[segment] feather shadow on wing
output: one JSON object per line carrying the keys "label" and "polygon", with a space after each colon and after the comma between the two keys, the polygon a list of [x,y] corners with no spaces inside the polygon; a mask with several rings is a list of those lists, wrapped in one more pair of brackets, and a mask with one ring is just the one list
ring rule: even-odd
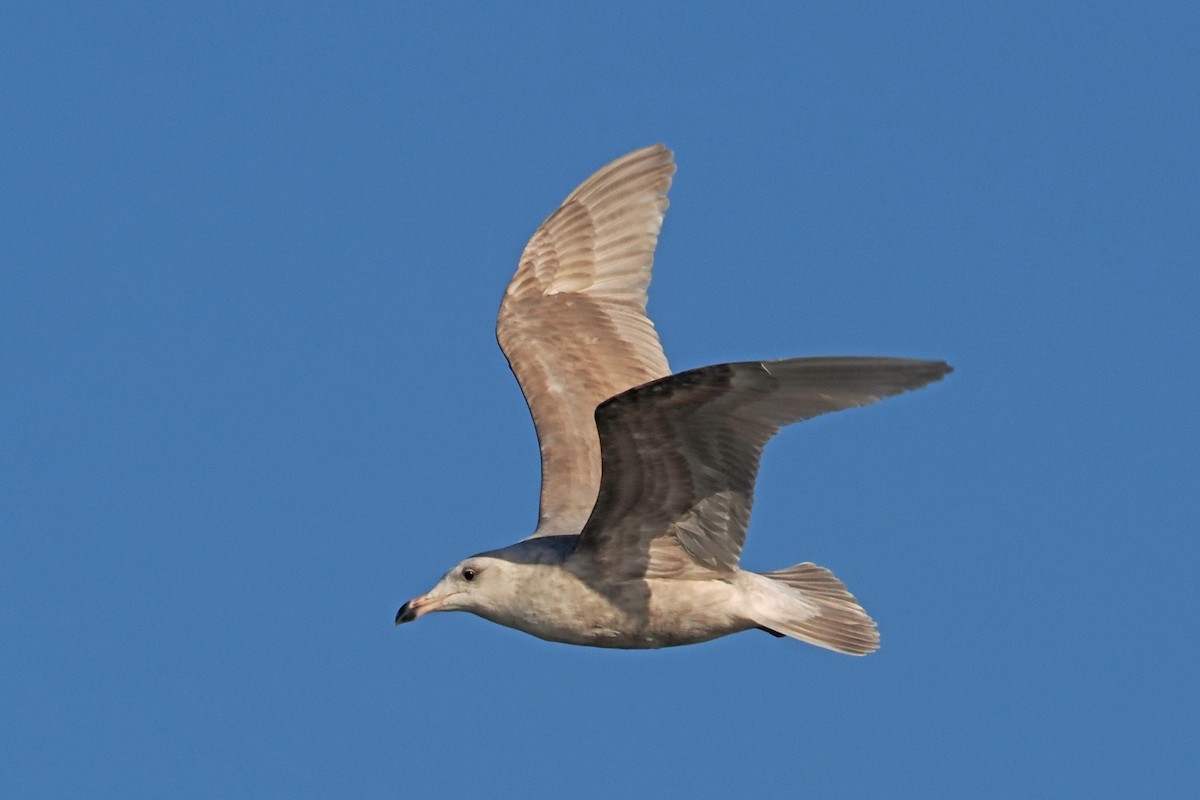
{"label": "feather shadow on wing", "polygon": [[[872,357],[834,357],[720,364],[679,373],[627,391],[605,402],[596,411],[603,465],[600,493],[576,549],[577,555],[615,562],[624,554],[649,550],[649,543],[661,538],[677,544],[699,565],[717,573],[736,569],[748,524],[762,448],[782,427],[834,411],[865,406],[886,397],[921,387],[952,371],[944,362]],[[646,561],[644,573],[657,574],[655,563]]]}

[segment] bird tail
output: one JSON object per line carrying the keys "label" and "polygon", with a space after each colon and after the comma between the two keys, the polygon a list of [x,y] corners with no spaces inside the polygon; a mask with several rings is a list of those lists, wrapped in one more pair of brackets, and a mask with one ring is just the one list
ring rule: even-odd
{"label": "bird tail", "polygon": [[777,636],[785,635],[822,647],[846,654],[864,655],[879,649],[879,636],[876,624],[837,577],[829,570],[811,563],[805,562],[786,569],[764,573],[746,573],[754,579],[750,594],[751,616],[758,626]]}

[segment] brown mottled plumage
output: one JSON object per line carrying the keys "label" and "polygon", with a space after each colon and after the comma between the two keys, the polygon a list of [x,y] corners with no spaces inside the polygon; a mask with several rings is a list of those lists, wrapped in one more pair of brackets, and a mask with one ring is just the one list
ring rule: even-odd
{"label": "brown mottled plumage", "polygon": [[862,357],[808,358],[715,365],[672,375],[652,323],[645,313],[647,287],[674,167],[671,152],[659,144],[621,157],[581,184],[537,230],[526,247],[500,308],[496,335],[531,409],[542,455],[540,522],[530,538],[505,548],[473,556],[455,567],[429,592],[405,604],[396,615],[397,624],[436,610],[465,610],[549,640],[606,647],[649,648],[692,643],[755,628],[847,653],[865,654],[879,647],[875,624],[830,570],[808,563],[761,575],[739,569],[761,450],[781,427],[832,411],[856,407],[938,380],[951,370],[944,362]]}

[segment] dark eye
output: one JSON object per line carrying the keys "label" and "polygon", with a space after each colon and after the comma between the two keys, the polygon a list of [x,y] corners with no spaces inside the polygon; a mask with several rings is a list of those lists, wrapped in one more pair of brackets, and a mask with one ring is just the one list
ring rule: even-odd
{"label": "dark eye", "polygon": [[477,573],[475,569],[468,567],[463,569],[461,574],[463,578],[467,581],[473,581],[476,577]]}

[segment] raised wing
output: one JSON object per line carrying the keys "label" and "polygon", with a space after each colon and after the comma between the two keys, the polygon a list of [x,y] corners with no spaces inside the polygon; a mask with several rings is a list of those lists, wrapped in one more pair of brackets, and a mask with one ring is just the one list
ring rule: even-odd
{"label": "raised wing", "polygon": [[667,375],[670,371],[654,326],[645,313],[654,250],[668,203],[666,197],[675,168],[670,151],[660,144],[633,152],[607,165],[578,187],[538,229],[527,245],[500,307],[496,336],[530,408],[541,449],[542,478],[539,520],[534,536],[579,532],[592,510],[600,482],[600,447],[594,417],[597,405],[629,388]]}
{"label": "raised wing", "polygon": [[868,404],[940,379],[952,369],[943,362],[880,358],[839,357],[724,364],[684,372],[632,389],[602,404],[595,413],[602,447],[603,474],[598,499],[571,558],[589,559],[608,576],[617,573],[631,577],[676,573],[697,566],[719,572],[736,570],[749,520],[758,465],[763,446],[781,427],[829,412]]}

